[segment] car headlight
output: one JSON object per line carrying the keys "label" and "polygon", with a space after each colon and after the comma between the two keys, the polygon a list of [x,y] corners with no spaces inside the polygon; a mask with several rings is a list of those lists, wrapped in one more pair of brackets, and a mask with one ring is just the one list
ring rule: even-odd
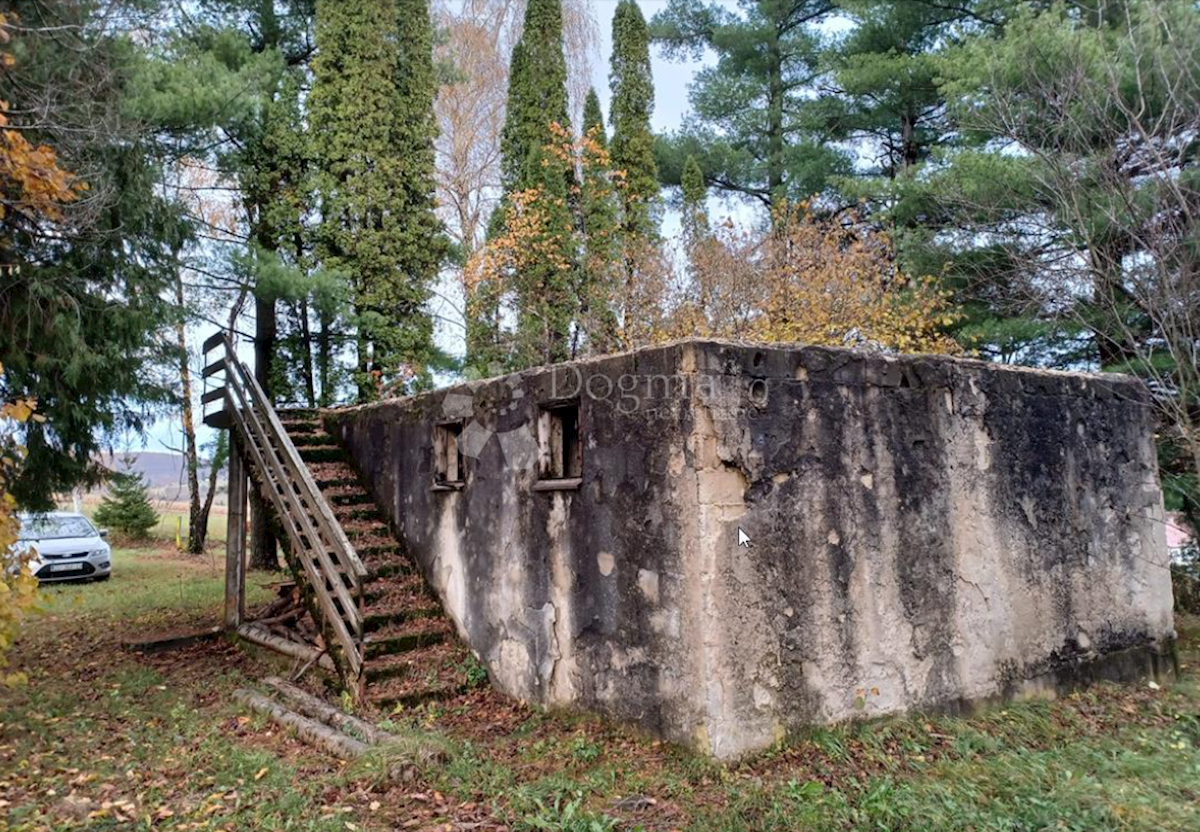
{"label": "car headlight", "polygon": [[96,549],[89,553],[89,557],[105,557],[109,552],[105,549]]}

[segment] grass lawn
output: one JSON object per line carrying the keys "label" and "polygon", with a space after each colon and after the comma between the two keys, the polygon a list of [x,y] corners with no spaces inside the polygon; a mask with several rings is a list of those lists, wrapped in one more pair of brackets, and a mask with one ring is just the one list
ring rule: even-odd
{"label": "grass lawn", "polygon": [[[27,688],[0,693],[0,829],[24,829],[431,830],[713,830],[892,829],[997,830],[1200,829],[1200,691],[1195,673],[1200,632],[1195,621],[1181,622],[1183,678],[1163,688],[1103,685],[1056,701],[1027,702],[988,709],[970,717],[918,716],[807,732],[772,751],[735,766],[721,766],[593,717],[553,714],[509,702],[482,686],[440,706],[392,714],[383,724],[406,738],[447,749],[445,760],[406,780],[387,776],[392,761],[382,757],[345,764],[319,753],[230,702],[229,692],[281,667],[276,660],[219,640],[148,657],[126,651],[120,642],[215,624],[220,611],[222,579],[219,560],[187,561],[170,552],[119,551],[111,582],[48,588],[46,613],[30,625],[15,649],[15,662],[31,676]],[[265,600],[268,576],[252,575],[253,600]]]}

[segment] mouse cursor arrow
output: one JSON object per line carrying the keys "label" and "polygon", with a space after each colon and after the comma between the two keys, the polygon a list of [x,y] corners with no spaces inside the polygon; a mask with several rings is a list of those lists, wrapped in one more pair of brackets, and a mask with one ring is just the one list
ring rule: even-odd
{"label": "mouse cursor arrow", "polygon": [[738,531],[738,546],[743,547],[750,548],[751,542],[749,537],[739,526]]}

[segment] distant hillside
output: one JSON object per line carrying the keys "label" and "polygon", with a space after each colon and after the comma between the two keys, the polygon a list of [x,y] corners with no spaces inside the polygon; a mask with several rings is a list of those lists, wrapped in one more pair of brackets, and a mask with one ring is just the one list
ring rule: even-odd
{"label": "distant hillside", "polygon": [[[129,468],[144,476],[153,498],[171,500],[187,500],[187,490],[184,457],[180,454],[165,452],[141,451],[128,454],[105,455],[104,464],[116,471],[127,471],[126,458],[132,459]],[[225,472],[221,471],[218,476],[218,492],[223,494],[226,484]],[[206,486],[208,471],[207,466],[202,466],[200,473],[202,490]]]}

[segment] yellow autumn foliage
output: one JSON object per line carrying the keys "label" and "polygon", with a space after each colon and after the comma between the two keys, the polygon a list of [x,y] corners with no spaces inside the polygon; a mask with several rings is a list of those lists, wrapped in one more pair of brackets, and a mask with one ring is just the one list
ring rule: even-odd
{"label": "yellow autumn foliage", "polygon": [[8,665],[7,652],[15,640],[22,622],[36,607],[38,599],[37,581],[30,572],[28,555],[16,552],[19,528],[15,502],[9,490],[9,485],[24,450],[14,440],[14,434],[19,425],[32,418],[36,418],[36,404],[25,399],[0,405],[0,687],[9,687],[24,682],[24,674],[7,672]]}
{"label": "yellow autumn foliage", "polygon": [[[489,293],[493,302],[514,304],[521,273],[532,264],[551,262],[563,274],[577,268],[589,294],[579,298],[576,323],[585,350],[634,347],[688,336],[715,337],[764,342],[864,347],[904,353],[957,353],[961,347],[945,332],[958,318],[948,295],[932,277],[910,277],[897,266],[892,240],[853,211],[818,216],[807,202],[778,206],[767,228],[741,227],[728,220],[711,229],[707,221],[685,226],[682,257],[673,257],[658,240],[611,239],[615,228],[593,229],[580,222],[575,233],[576,264],[564,258],[550,230],[549,211],[558,207],[538,188],[509,194],[505,227],[473,258],[465,273],[468,299]],[[559,128],[546,156],[581,171],[583,181],[599,181],[615,195],[625,187],[622,172],[608,170],[608,152],[588,135],[576,140]],[[611,310],[610,321],[588,319],[589,310]]]}
{"label": "yellow autumn foliage", "polygon": [[898,352],[955,353],[960,349],[944,330],[957,319],[947,295],[931,278],[910,278],[897,267],[891,240],[850,211],[835,217],[817,217],[805,203],[778,208],[770,228],[761,232],[748,231],[726,223],[687,242],[689,275],[659,335],[664,338],[698,335],[770,342],[794,342],[831,346],[865,346]]}
{"label": "yellow autumn foliage", "polygon": [[[75,200],[88,187],[70,173],[59,167],[55,151],[47,145],[34,145],[26,139],[22,133],[9,127],[10,102],[0,100],[0,223],[15,214],[37,221],[41,219],[56,221],[62,217],[62,206]],[[9,41],[10,18],[0,13],[0,46]],[[14,63],[12,53],[0,49],[0,72],[10,71]]]}

